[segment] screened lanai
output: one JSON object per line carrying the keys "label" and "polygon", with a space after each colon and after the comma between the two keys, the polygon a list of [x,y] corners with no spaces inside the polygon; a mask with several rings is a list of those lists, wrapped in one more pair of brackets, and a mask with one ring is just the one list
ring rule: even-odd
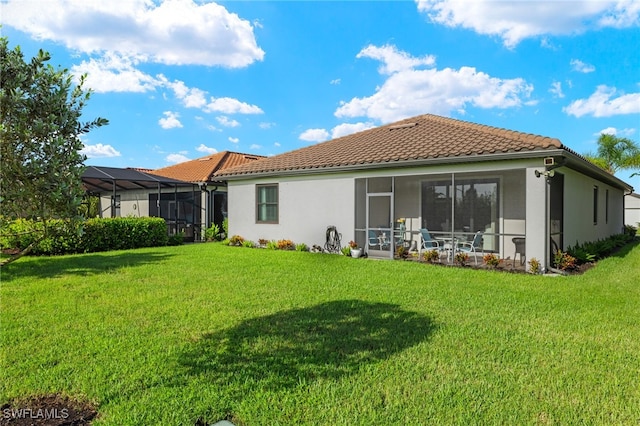
{"label": "screened lanai", "polygon": [[99,196],[101,201],[100,216],[114,217],[123,216],[121,205],[124,198],[131,199],[131,208],[123,215],[162,217],[167,223],[169,234],[185,232],[189,238],[200,234],[196,228],[200,226],[200,215],[201,205],[200,188],[192,183],[147,173],[134,169],[128,169],[110,167],[88,166],[82,176],[82,181],[87,193]]}
{"label": "screened lanai", "polygon": [[[427,231],[431,237],[449,247],[462,242],[471,243],[475,237],[479,241],[478,254],[494,253],[502,259],[517,259],[523,263],[525,259],[524,246],[526,230],[526,182],[525,169],[466,173],[450,173],[364,178],[356,179],[356,239],[360,246],[367,247],[370,257],[392,257],[398,247],[402,246],[412,251],[422,251],[421,229]],[[551,238],[561,239],[562,229],[555,229]],[[560,218],[556,223],[557,227],[561,227],[561,210],[554,215]],[[560,210],[562,205],[560,196]]]}

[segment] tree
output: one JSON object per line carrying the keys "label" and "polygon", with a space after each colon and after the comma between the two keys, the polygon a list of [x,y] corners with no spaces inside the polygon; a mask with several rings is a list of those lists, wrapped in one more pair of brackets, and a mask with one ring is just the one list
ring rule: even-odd
{"label": "tree", "polygon": [[[29,62],[25,61],[19,46],[9,51],[7,37],[0,37],[0,209],[2,222],[19,218],[27,218],[41,221],[44,227],[37,239],[47,238],[47,218],[76,219],[84,191],[80,180],[86,157],[79,152],[83,146],[79,136],[95,128],[108,124],[107,119],[99,118],[84,123],[80,121],[83,108],[90,97],[91,91],[83,89],[84,75],[75,86],[67,69],[56,69],[48,63],[50,54],[42,50]],[[10,262],[29,252],[35,243],[19,253],[1,262],[0,266]]]}
{"label": "tree", "polygon": [[595,164],[612,174],[620,170],[629,170],[640,169],[640,146],[631,140],[626,138],[618,137],[614,135],[602,133],[598,140],[598,148],[596,154],[589,153],[584,156]]}

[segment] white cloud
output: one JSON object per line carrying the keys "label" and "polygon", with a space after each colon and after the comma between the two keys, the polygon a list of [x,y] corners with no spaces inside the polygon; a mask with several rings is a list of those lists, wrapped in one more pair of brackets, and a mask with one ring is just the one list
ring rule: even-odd
{"label": "white cloud", "polygon": [[228,140],[233,143],[236,144],[239,142],[239,138],[229,137]]}
{"label": "white cloud", "polygon": [[279,147],[282,145],[278,142],[275,142],[274,145],[275,147]]}
{"label": "white cloud", "polygon": [[175,112],[167,111],[163,112],[163,114],[166,117],[160,119],[158,122],[160,126],[164,129],[179,128],[183,127],[182,123],[178,120],[179,114]]}
{"label": "white cloud", "polygon": [[573,70],[578,72],[585,73],[589,73],[594,72],[596,68],[593,65],[585,63],[580,60],[576,59],[572,59],[570,62],[570,66],[571,65]]}
{"label": "white cloud", "polygon": [[170,163],[176,164],[180,163],[191,160],[183,154],[177,153],[173,153],[166,156],[165,160]]}
{"label": "white cloud", "polygon": [[313,142],[319,142],[327,140],[329,137],[329,133],[324,129],[317,128],[313,129],[308,129],[301,134],[300,133],[299,139],[304,141]]}
{"label": "white cloud", "polygon": [[209,147],[203,144],[200,144],[196,149],[196,151],[205,153],[210,154],[214,154],[218,152],[215,148]]}
{"label": "white cloud", "polygon": [[407,52],[399,51],[394,45],[387,45],[380,47],[369,45],[360,51],[355,58],[362,58],[364,57],[378,60],[383,63],[379,69],[380,74],[392,74],[399,71],[403,71],[413,69],[419,66],[431,66],[435,64],[435,57],[432,55],[427,55],[421,58],[417,58],[410,56]]}
{"label": "white cloud", "polygon": [[334,79],[330,81],[330,84],[333,85],[339,85],[341,83],[341,79],[339,78],[335,79]]}
{"label": "white cloud", "polygon": [[242,102],[236,99],[227,97],[217,98],[212,97],[205,107],[202,109],[206,112],[220,112],[228,114],[234,114],[238,113],[243,114],[260,114],[264,112],[259,107]]}
{"label": "white cloud", "polygon": [[264,57],[264,51],[257,46],[251,23],[228,11],[222,6],[215,3],[197,3],[192,0],[168,0],[158,4],[147,0],[130,0],[118,3],[116,8],[112,2],[77,0],[10,0],[2,4],[4,24],[28,33],[35,39],[52,41],[63,44],[70,49],[89,54],[111,52],[128,57],[137,58],[142,61],[176,65],[190,64],[211,66],[244,67]]}
{"label": "white cloud", "polygon": [[230,119],[226,116],[219,116],[215,118],[222,126],[229,127],[236,127],[240,126],[240,123],[234,119]]}
{"label": "white cloud", "polygon": [[362,121],[358,123],[344,123],[334,127],[332,130],[332,138],[336,138],[359,132],[365,130],[375,127],[374,123],[370,122],[363,123]]}
{"label": "white cloud", "polygon": [[106,158],[117,157],[122,156],[120,152],[110,145],[104,145],[100,143],[93,145],[89,145],[85,144],[83,148],[79,151],[83,154],[87,156],[87,158]]}
{"label": "white cloud", "polygon": [[260,124],[259,122],[259,127],[264,130],[269,129],[275,126],[276,124],[272,122],[261,122]]}
{"label": "white cloud", "polygon": [[561,82],[553,82],[549,91],[551,93],[556,97],[559,98],[564,98],[565,96],[562,90],[562,86]]}
{"label": "white cloud", "polygon": [[579,117],[586,115],[591,115],[594,117],[607,117],[616,115],[640,113],[640,93],[623,94],[619,94],[615,88],[604,85],[600,85],[592,95],[586,99],[579,99],[573,102],[568,106],[563,108],[563,111],[569,115],[573,115]]}
{"label": "white cloud", "polygon": [[405,68],[398,65],[417,63],[423,64],[427,61],[413,61],[405,52],[400,52],[402,59],[393,66],[389,61],[389,56],[381,56],[382,60],[387,61],[380,71],[387,72],[394,68],[398,70],[389,76],[382,86],[376,88],[376,93],[368,97],[354,98],[350,101],[342,103],[333,115],[340,118],[351,117],[365,117],[383,122],[391,122],[414,115],[429,113],[448,115],[454,112],[464,115],[466,107],[471,106],[482,108],[508,108],[534,104],[529,98],[534,87],[521,78],[500,79],[479,71],[472,67],[462,67],[458,70],[449,68],[420,70]]}
{"label": "white cloud", "polygon": [[258,150],[262,148],[262,146],[257,144],[253,144],[248,147],[252,150]]}
{"label": "white cloud", "polygon": [[110,53],[99,59],[89,59],[71,67],[70,71],[74,76],[76,84],[79,80],[80,75],[86,74],[85,87],[90,88],[99,93],[110,92],[145,92],[154,90],[159,83],[159,80],[135,68],[138,62],[134,59],[124,57]]}
{"label": "white cloud", "polygon": [[640,18],[640,7],[638,1],[628,0],[607,0],[593,1],[589,0],[563,1],[505,1],[483,0],[466,1],[448,0],[416,0],[418,10],[426,14],[430,21],[450,27],[460,27],[473,30],[480,34],[499,36],[507,48],[514,48],[522,39],[547,35],[568,35],[582,32],[590,28],[613,27],[619,28],[637,25]]}
{"label": "white cloud", "polygon": [[606,128],[601,130],[601,131],[594,133],[594,136],[598,136],[598,137],[602,134],[606,134],[613,135],[615,136],[619,134],[622,137],[627,137],[631,136],[635,133],[636,129],[632,128],[628,128],[619,130],[614,127],[608,127]]}

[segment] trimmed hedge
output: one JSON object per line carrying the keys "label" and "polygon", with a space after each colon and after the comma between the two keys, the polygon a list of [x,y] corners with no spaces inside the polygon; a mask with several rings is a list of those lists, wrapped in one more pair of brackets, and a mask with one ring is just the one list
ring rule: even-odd
{"label": "trimmed hedge", "polygon": [[[81,222],[81,229],[74,229],[71,221],[57,219],[46,221],[49,228],[49,236],[36,244],[32,250],[32,254],[39,255],[51,255],[94,252],[145,247],[164,246],[168,244],[167,228],[164,219],[154,217],[128,218],[94,218]],[[24,249],[37,239],[43,229],[42,222],[23,219],[19,219],[9,223],[1,232],[0,245],[1,249]]]}

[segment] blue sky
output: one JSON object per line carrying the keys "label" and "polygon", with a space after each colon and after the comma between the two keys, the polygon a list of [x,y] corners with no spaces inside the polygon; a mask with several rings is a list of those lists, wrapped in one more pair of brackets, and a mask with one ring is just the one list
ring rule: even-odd
{"label": "blue sky", "polygon": [[[252,1],[128,0],[109,2],[98,0],[1,0],[2,35],[9,37],[10,46],[20,45],[28,59],[41,48],[52,53],[52,65],[66,67],[75,75],[87,74],[86,85],[95,91],[84,112],[87,120],[100,116],[109,119],[110,125],[93,131],[83,139],[89,165],[156,168],[226,150],[266,155],[273,155],[411,116],[430,113],[557,138],[579,153],[594,151],[601,131],[640,140],[640,1],[449,1],[445,0],[370,2],[366,1],[307,2],[303,1]],[[640,190],[640,178],[625,172],[617,175]]]}

